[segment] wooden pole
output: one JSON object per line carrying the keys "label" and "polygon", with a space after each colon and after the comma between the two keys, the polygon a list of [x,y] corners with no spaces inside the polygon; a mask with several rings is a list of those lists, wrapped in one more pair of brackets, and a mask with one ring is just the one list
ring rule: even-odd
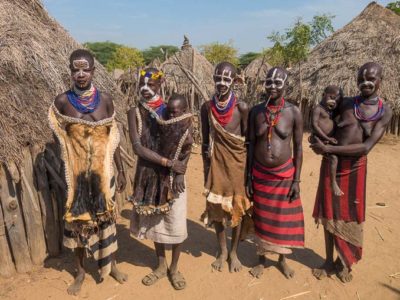
{"label": "wooden pole", "polygon": [[26,239],[24,225],[22,217],[15,184],[8,170],[3,165],[0,180],[0,187],[1,185],[0,194],[1,203],[4,219],[13,222],[6,227],[8,237],[10,242],[10,247],[15,264],[17,272],[22,273],[28,272],[32,270],[32,264],[29,252],[29,248]]}
{"label": "wooden pole", "polygon": [[59,228],[58,223],[56,223],[49,183],[47,175],[46,167],[44,161],[44,153],[40,151],[39,147],[35,146],[32,149],[32,156],[34,159],[34,168],[35,172],[36,184],[38,191],[39,201],[42,213],[42,219],[48,252],[50,256],[56,256],[60,254],[59,239]]}
{"label": "wooden pole", "polygon": [[20,170],[22,183],[21,186],[21,196],[22,210],[24,217],[26,229],[28,245],[29,245],[32,261],[35,265],[42,265],[47,255],[46,252],[46,246],[39,202],[38,195],[33,183],[34,179],[34,174],[31,154],[28,148],[24,148],[23,151],[24,157],[23,166]]}
{"label": "wooden pole", "polygon": [[[14,225],[13,224],[13,220],[5,220],[3,214],[1,206],[0,207],[0,276],[7,277],[11,277],[15,272],[15,267],[12,258],[6,235],[6,227]],[[5,176],[5,175],[0,169],[0,176]]]}

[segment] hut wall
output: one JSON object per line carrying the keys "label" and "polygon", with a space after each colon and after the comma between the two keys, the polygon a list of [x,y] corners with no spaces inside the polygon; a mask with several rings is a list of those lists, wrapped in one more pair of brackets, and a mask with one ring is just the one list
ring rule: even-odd
{"label": "hut wall", "polygon": [[[47,144],[46,149],[41,149],[37,146],[23,148],[23,162],[18,168],[14,163],[0,164],[0,276],[11,277],[15,272],[22,273],[31,271],[33,265],[42,265],[46,257],[59,255],[62,249],[62,241],[64,206],[66,195],[66,187],[63,166],[57,144]],[[123,125],[119,126],[121,134],[121,154],[127,182],[125,191],[116,195],[118,212],[120,212],[127,198],[133,191],[133,177],[135,165],[134,153],[128,143],[128,134]]]}

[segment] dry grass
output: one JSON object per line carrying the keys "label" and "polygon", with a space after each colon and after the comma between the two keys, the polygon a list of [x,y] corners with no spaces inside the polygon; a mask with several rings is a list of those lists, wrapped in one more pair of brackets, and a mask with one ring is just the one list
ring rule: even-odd
{"label": "dry grass", "polygon": [[[325,87],[331,84],[336,84],[342,87],[346,95],[354,95],[358,93],[356,78],[358,68],[366,62],[374,61],[384,65],[384,80],[380,92],[380,96],[392,103],[396,113],[400,114],[400,86],[399,82],[400,70],[399,58],[400,54],[400,16],[372,1],[359,15],[343,28],[337,31],[330,37],[314,48],[306,62],[302,66],[302,76],[303,82],[302,86],[303,96],[302,102],[310,107],[319,101]],[[294,67],[290,76],[290,86],[288,90],[288,97],[300,103],[299,69]]]}
{"label": "dry grass", "polygon": [[[68,64],[69,55],[74,50],[82,47],[53,19],[48,15],[39,0],[0,0],[0,137],[2,141],[0,145],[0,162],[14,161],[20,163],[22,146],[38,144],[42,146],[47,142],[52,140],[52,135],[47,123],[47,116],[48,108],[56,95],[68,89],[70,85],[70,78]],[[96,62],[95,84],[102,90],[110,92],[114,96],[117,111],[120,118],[125,118],[124,102],[111,77],[100,64]]]}

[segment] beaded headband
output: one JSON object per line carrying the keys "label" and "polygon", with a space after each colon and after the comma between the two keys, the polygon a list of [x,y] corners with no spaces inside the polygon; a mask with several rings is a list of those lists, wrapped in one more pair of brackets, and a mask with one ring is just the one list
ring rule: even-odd
{"label": "beaded headband", "polygon": [[154,72],[150,71],[143,70],[140,72],[140,76],[147,78],[152,78],[150,79],[156,80],[162,78],[164,75],[165,74],[161,71]]}

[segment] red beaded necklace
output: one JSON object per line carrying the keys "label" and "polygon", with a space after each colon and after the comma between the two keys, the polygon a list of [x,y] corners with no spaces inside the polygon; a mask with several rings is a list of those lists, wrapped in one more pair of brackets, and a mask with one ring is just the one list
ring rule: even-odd
{"label": "red beaded necklace", "polygon": [[273,127],[274,127],[278,124],[281,114],[282,111],[284,107],[285,101],[283,97],[281,99],[281,103],[278,105],[269,105],[269,99],[267,102],[265,106],[266,110],[265,114],[266,118],[265,119],[268,126],[268,130],[267,141],[268,149],[271,149],[271,143]]}

